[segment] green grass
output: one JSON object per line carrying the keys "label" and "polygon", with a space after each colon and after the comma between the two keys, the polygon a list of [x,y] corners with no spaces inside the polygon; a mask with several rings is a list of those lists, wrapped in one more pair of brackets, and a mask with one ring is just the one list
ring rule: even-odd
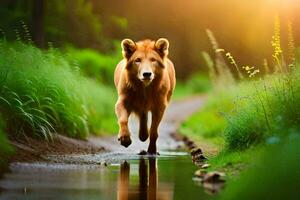
{"label": "green grass", "polygon": [[66,47],[67,58],[70,62],[75,64],[79,66],[80,70],[83,74],[100,82],[104,84],[113,84],[113,76],[115,68],[115,67],[122,58],[121,55],[121,50],[119,50],[113,53],[105,55],[98,52],[92,49],[77,49],[69,47],[67,49]]}
{"label": "green grass", "polygon": [[113,104],[115,100],[115,92],[110,88],[104,85],[82,76],[77,66],[73,66],[66,60],[64,55],[53,49],[46,51],[42,51],[30,45],[26,45],[19,42],[12,44],[1,41],[0,46],[0,83],[1,95],[0,108],[6,123],[6,129],[9,134],[29,134],[50,140],[53,133],[58,133],[77,138],[86,138],[90,133],[95,134],[109,133],[116,132],[116,128]]}
{"label": "green grass", "polygon": [[224,130],[227,124],[226,120],[230,112],[231,112],[238,106],[243,103],[243,101],[245,94],[248,89],[249,85],[245,83],[238,86],[230,86],[225,89],[219,89],[213,90],[209,92],[204,106],[197,112],[190,117],[182,123],[180,129],[180,133],[187,136],[197,136],[205,138],[210,139],[217,137],[223,138],[224,134]]}
{"label": "green grass", "polygon": [[[181,133],[197,140],[203,141],[198,143],[200,144],[212,142],[217,145],[220,151],[217,155],[208,155],[208,162],[211,166],[207,171],[221,171],[226,173],[226,185],[225,190],[212,199],[299,199],[299,193],[298,189],[300,178],[299,170],[300,120],[300,89],[299,72],[296,70],[289,74],[277,74],[269,75],[261,80],[255,80],[242,82],[226,89],[222,88],[216,89],[209,94],[206,103],[203,108],[185,121],[180,128]],[[204,154],[209,154],[204,147]]]}
{"label": "green grass", "polygon": [[228,200],[243,199],[245,200],[252,199],[264,200],[262,199],[272,199],[276,200],[287,199],[300,199],[299,189],[300,175],[299,169],[300,167],[300,138],[299,134],[294,134],[289,137],[281,141],[280,143],[267,146],[258,153],[255,156],[251,163],[249,163],[248,169],[241,172],[240,176],[230,180],[225,189],[216,199]]}
{"label": "green grass", "polygon": [[7,160],[8,160],[11,155],[12,155],[14,151],[12,147],[10,145],[8,141],[7,137],[5,133],[5,120],[0,115],[0,172],[1,174],[2,169],[6,167]]}
{"label": "green grass", "polygon": [[[234,81],[227,85],[228,81],[224,81],[222,73],[216,73],[214,68],[221,72],[225,65],[219,65],[216,59],[214,64],[209,61],[211,73],[215,79],[213,92],[209,92],[207,101],[203,108],[188,119],[181,125],[180,132],[197,140],[212,141],[223,141],[223,145],[219,145],[219,154],[209,157],[208,163],[212,165],[207,171],[225,171],[227,175],[226,189],[215,199],[300,199],[298,188],[300,178],[299,167],[300,123],[300,97],[299,62],[300,58],[299,49],[292,49],[290,58],[285,61],[280,46],[280,31],[276,30],[274,38],[278,39],[271,44],[275,47],[273,57],[275,62],[273,66],[264,66],[265,70],[272,74],[261,76],[257,67],[243,67],[246,73],[241,77],[239,82]],[[225,54],[231,64],[237,68],[239,74],[239,67],[229,52]],[[253,78],[247,79],[245,75]],[[205,146],[203,142],[198,144]],[[293,54],[295,53],[295,60]]]}
{"label": "green grass", "polygon": [[206,138],[211,138],[220,137],[224,139],[226,149],[230,151],[240,150],[244,150],[261,143],[267,143],[282,137],[285,137],[292,133],[300,133],[300,109],[300,89],[299,72],[295,71],[293,73],[284,75],[271,75],[261,80],[256,80],[243,82],[229,88],[215,90],[209,94],[206,104],[200,111],[190,117],[181,125],[180,130],[181,133],[188,136],[196,136]]}
{"label": "green grass", "polygon": [[211,166],[207,171],[221,171],[226,173],[226,188],[215,199],[299,199],[298,185],[300,178],[300,174],[297,172],[299,167],[300,123],[300,89],[299,72],[296,70],[287,74],[277,74],[269,75],[261,80],[244,81],[229,88],[218,88],[209,94],[206,104],[201,110],[192,116],[183,123],[180,128],[180,132],[185,135],[205,141],[212,142],[216,140],[223,145],[218,145],[220,151],[217,155],[209,156],[208,162]]}
{"label": "green grass", "polygon": [[260,152],[261,152],[264,147],[265,146],[259,146],[257,147],[248,149],[244,151],[228,151],[224,150],[224,149],[217,154],[210,157],[209,158],[208,163],[212,166],[206,170],[211,171],[220,171],[225,172],[226,176],[226,180],[230,180],[236,178],[236,176],[240,174],[240,172],[248,168],[249,165],[256,159],[256,155]]}
{"label": "green grass", "polygon": [[212,87],[211,81],[209,79],[207,75],[201,73],[197,73],[193,75],[187,80],[185,81],[177,81],[176,86],[172,100],[173,99],[178,100],[190,96],[198,94],[202,94],[209,91]]}
{"label": "green grass", "polygon": [[299,108],[300,104],[300,91],[299,72],[293,72],[292,74],[286,75],[273,75],[268,77],[263,80],[257,81],[251,83],[252,87],[244,104],[229,115],[231,116],[227,118],[227,126],[224,133],[225,135],[225,140],[228,150],[243,150],[260,143],[267,143],[275,139],[285,137],[293,133],[300,133],[300,112]]}
{"label": "green grass", "polygon": [[[209,94],[207,101],[203,108],[185,121],[180,128],[181,133],[199,141],[200,147],[203,146],[203,142],[217,144],[219,151],[218,155],[209,156],[208,162],[211,166],[207,171],[221,171],[226,172],[228,189],[226,188],[224,194],[220,194],[220,199],[248,199],[254,194],[253,192],[257,186],[255,181],[263,178],[271,180],[264,180],[266,185],[260,185],[262,188],[257,195],[257,199],[262,199],[267,195],[266,191],[271,190],[272,182],[275,179],[284,179],[283,183],[289,179],[284,176],[293,176],[293,174],[285,174],[283,171],[284,164],[280,161],[280,165],[277,165],[278,160],[277,156],[285,157],[286,165],[292,164],[291,169],[299,165],[295,163],[296,157],[296,152],[291,152],[291,159],[287,145],[283,141],[291,143],[290,138],[300,138],[300,104],[300,89],[299,72],[296,70],[289,74],[278,74],[270,75],[261,80],[245,81],[227,88],[217,88]],[[260,171],[260,168],[252,167],[253,163],[261,166],[265,166],[264,156],[269,164]],[[299,173],[294,176],[290,183],[294,186],[300,177]],[[286,194],[288,187],[279,188],[278,184],[278,189],[282,194]],[[278,148],[286,152],[284,155],[274,150],[268,150]],[[290,196],[296,195],[295,190]],[[271,161],[273,156],[276,161]],[[276,148],[270,148],[270,146],[276,146]],[[238,175],[242,173],[241,179]],[[286,145],[282,149],[281,145]],[[263,156],[258,158],[258,154]],[[286,170],[290,169],[288,166]]]}

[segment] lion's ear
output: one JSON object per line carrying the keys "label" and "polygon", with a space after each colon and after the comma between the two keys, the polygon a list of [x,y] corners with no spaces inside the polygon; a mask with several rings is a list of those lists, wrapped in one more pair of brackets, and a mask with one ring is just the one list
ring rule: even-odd
{"label": "lion's ear", "polygon": [[155,48],[156,50],[162,58],[163,58],[168,55],[169,43],[169,41],[168,40],[164,38],[162,38],[158,39],[155,43]]}
{"label": "lion's ear", "polygon": [[124,58],[129,59],[135,51],[136,50],[136,46],[135,42],[134,42],[130,39],[124,39],[121,43],[122,51]]}

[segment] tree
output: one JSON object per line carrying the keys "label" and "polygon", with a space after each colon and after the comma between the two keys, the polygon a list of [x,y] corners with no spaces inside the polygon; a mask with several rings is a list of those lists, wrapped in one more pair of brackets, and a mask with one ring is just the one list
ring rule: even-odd
{"label": "tree", "polygon": [[45,1],[43,0],[33,0],[32,11],[32,26],[33,40],[37,46],[43,48],[45,45],[45,39],[44,24],[45,6]]}

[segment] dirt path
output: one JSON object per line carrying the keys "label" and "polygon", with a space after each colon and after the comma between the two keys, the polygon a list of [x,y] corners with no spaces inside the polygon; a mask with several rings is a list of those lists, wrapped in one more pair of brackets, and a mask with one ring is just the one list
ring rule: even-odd
{"label": "dirt path", "polygon": [[[188,199],[207,199],[209,198],[204,189],[200,189],[193,172],[197,170],[199,166],[197,163],[203,164],[202,153],[197,152],[199,149],[194,147],[191,152],[194,165],[191,161],[191,156],[183,149],[177,150],[178,146],[184,146],[183,142],[189,147],[187,143],[194,142],[187,139],[176,140],[174,136],[178,127],[182,121],[200,108],[203,104],[205,98],[200,96],[174,102],[170,105],[160,126],[159,130],[158,149],[160,156],[151,157],[144,155],[137,155],[142,150],[147,149],[148,142],[140,142],[137,135],[138,129],[136,120],[130,118],[130,125],[133,143],[128,149],[120,145],[117,139],[117,135],[110,137],[92,137],[85,141],[67,138],[62,136],[58,136],[55,142],[50,144],[45,142],[37,141],[31,138],[27,138],[27,143],[22,140],[14,140],[14,144],[19,150],[19,157],[23,156],[23,160],[16,160],[10,164],[8,173],[7,171],[0,180],[0,199],[94,199],[94,198],[106,200],[111,199],[122,199],[122,194],[128,194],[128,199],[137,199],[146,194],[145,191],[154,191],[153,195],[160,199],[171,199],[176,194],[179,198],[188,195]],[[33,157],[28,154],[33,154]]]}
{"label": "dirt path", "polygon": [[[174,102],[170,104],[160,125],[159,130],[159,137],[157,143],[158,151],[165,150],[175,150],[178,146],[183,144],[174,140],[170,134],[175,133],[180,123],[194,112],[196,111],[203,105],[204,97],[195,96],[181,101]],[[90,142],[98,146],[102,146],[106,149],[110,151],[117,152],[137,153],[141,151],[147,149],[149,140],[145,142],[141,142],[138,138],[138,125],[137,120],[134,115],[130,117],[129,123],[129,127],[131,131],[132,143],[128,148],[126,148],[120,145],[117,139],[117,134],[116,136],[103,138],[104,137],[93,137],[89,138]]]}
{"label": "dirt path", "polygon": [[[112,137],[91,137],[86,141],[72,139],[62,136],[55,137],[55,143],[50,143],[39,141],[29,138],[25,142],[23,139],[11,141],[12,143],[18,150],[16,155],[11,162],[30,162],[43,161],[60,163],[93,164],[97,164],[115,162],[130,158],[135,158],[141,150],[146,150],[148,146],[148,140],[145,142],[140,142],[137,135],[138,131],[137,121],[134,116],[129,119],[129,124],[132,135],[132,144],[127,148],[120,145],[116,135]],[[174,102],[169,105],[159,129],[159,137],[157,143],[158,151],[162,152],[170,150],[175,150],[184,144],[180,141],[176,141],[171,135],[176,132],[177,129],[181,122],[202,106],[205,99],[205,96],[196,96],[183,100]]]}

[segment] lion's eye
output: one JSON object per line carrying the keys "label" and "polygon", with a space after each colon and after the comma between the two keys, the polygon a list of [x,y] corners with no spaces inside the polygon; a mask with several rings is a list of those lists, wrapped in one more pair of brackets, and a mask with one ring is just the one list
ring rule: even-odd
{"label": "lion's eye", "polygon": [[135,63],[140,63],[141,62],[141,58],[136,58],[135,61]]}
{"label": "lion's eye", "polygon": [[152,62],[156,62],[156,59],[154,58],[150,58],[151,63]]}

